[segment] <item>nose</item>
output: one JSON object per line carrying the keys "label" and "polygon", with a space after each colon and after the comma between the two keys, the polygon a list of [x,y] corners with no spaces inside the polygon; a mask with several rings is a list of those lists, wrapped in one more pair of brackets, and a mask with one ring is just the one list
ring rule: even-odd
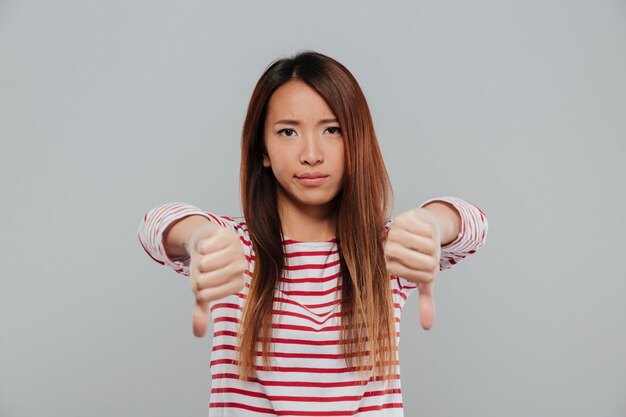
{"label": "nose", "polygon": [[303,164],[316,165],[323,162],[323,155],[322,150],[317,142],[317,139],[312,135],[307,135],[303,141],[303,145],[300,158],[300,162]]}

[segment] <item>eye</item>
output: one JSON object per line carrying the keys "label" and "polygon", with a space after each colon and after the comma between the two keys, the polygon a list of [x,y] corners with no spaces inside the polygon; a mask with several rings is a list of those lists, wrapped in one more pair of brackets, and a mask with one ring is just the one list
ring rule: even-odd
{"label": "eye", "polygon": [[[289,128],[284,128],[286,129],[282,129],[277,132],[276,133],[280,136],[282,136],[281,133],[286,131],[295,132],[294,130]],[[293,136],[291,134],[289,135],[284,135],[288,137],[289,137]]]}
{"label": "eye", "polygon": [[341,132],[341,128],[337,126],[333,126],[328,128],[329,129],[335,129],[335,133],[337,133]]}

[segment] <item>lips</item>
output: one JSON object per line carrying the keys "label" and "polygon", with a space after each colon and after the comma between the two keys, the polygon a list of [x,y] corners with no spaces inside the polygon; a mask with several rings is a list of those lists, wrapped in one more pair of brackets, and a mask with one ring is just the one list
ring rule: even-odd
{"label": "lips", "polygon": [[305,173],[298,175],[297,174],[297,178],[302,179],[310,179],[323,178],[328,176],[328,175],[317,172],[313,172],[311,173]]}
{"label": "lips", "polygon": [[317,172],[307,172],[296,176],[296,180],[302,185],[306,187],[317,187],[322,185],[326,183],[326,179],[328,178],[328,175]]}

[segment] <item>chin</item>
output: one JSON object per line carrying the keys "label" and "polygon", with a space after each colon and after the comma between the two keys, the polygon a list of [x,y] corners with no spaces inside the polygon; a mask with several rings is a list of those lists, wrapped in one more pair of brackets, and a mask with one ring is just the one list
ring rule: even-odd
{"label": "chin", "polygon": [[308,206],[320,206],[329,204],[332,200],[332,198],[323,198],[318,199],[310,198],[308,199],[297,199],[296,201],[300,204]]}
{"label": "chin", "polygon": [[320,206],[330,204],[333,200],[333,196],[329,195],[307,196],[299,196],[297,194],[293,200],[299,204],[309,206]]}
{"label": "chin", "polygon": [[298,189],[294,189],[288,191],[283,188],[284,197],[286,197],[293,202],[299,205],[308,206],[321,206],[330,204],[340,192],[333,192],[327,189],[325,190],[320,189],[316,190],[311,189],[304,192]]}

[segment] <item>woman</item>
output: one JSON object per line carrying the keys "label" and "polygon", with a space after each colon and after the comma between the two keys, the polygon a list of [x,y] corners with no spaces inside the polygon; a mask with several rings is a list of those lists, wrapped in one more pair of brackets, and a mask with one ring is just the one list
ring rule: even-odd
{"label": "woman", "polygon": [[193,318],[195,336],[205,335],[210,306],[213,323],[211,416],[266,415],[359,415],[376,410],[379,416],[403,416],[398,349],[401,310],[408,296],[418,288],[421,325],[427,330],[433,323],[432,285],[437,272],[450,268],[484,245],[489,224],[480,208],[457,197],[444,197],[428,200],[419,207],[390,219],[393,194],[364,95],[352,74],[338,61],[314,51],[307,51],[273,62],[265,71],[254,89],[243,127],[240,181],[243,217],[219,216],[185,203],[168,203],[150,210],[142,220],[138,232],[141,245],[152,258],[189,278],[196,300]]}

